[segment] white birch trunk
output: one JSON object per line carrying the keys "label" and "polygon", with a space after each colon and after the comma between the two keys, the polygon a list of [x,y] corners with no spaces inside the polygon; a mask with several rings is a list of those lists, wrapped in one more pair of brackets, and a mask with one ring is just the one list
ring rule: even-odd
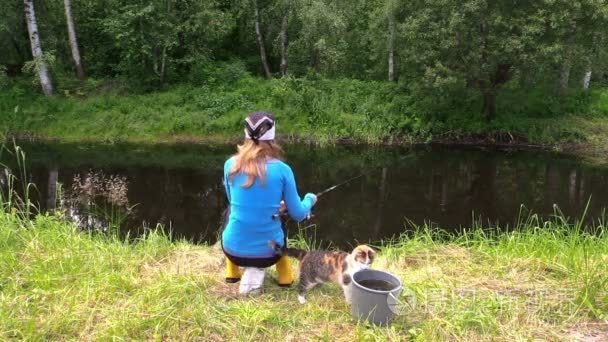
{"label": "white birch trunk", "polygon": [[65,13],[66,17],[68,31],[69,41],[70,46],[76,70],[77,76],[80,80],[84,80],[86,76],[84,70],[81,60],[79,49],[77,41],[77,37],[71,8],[71,0],[64,0]]}
{"label": "white birch trunk", "polygon": [[389,13],[388,26],[389,31],[388,44],[388,80],[391,82],[395,80],[395,64],[394,57],[395,49],[394,45],[395,37],[395,20],[393,15]]}
{"label": "white birch trunk", "polygon": [[43,93],[48,96],[53,95],[53,88],[47,65],[44,59],[40,41],[34,7],[33,0],[24,0],[24,8],[28,30],[32,51],[32,53],[38,74]]}
{"label": "white birch trunk", "polygon": [[[159,85],[161,86],[165,83],[166,70],[167,48],[165,45],[159,53],[159,48],[158,46],[154,48],[153,69],[154,74],[159,77]],[[160,65],[158,64],[160,59]]]}
{"label": "white birch trunk", "polygon": [[269,67],[266,53],[264,43],[260,26],[260,22],[258,6],[257,0],[253,1],[254,6],[255,28],[256,35],[257,41],[260,51],[261,62],[264,70],[265,75],[268,79],[272,78],[272,74]]}
{"label": "white birch trunk", "polygon": [[592,75],[592,70],[588,69],[585,73],[584,75],[583,82],[583,88],[586,92],[589,88]]}
{"label": "white birch trunk", "polygon": [[165,81],[166,69],[166,64],[167,50],[166,46],[164,46],[162,52],[161,66],[160,73],[160,82],[161,86],[163,85]]}
{"label": "white birch trunk", "polygon": [[583,89],[584,91],[588,91],[590,86],[590,83],[592,75],[592,64],[590,60],[589,61],[588,59],[587,64],[583,78]]}
{"label": "white birch trunk", "polygon": [[288,12],[286,12],[283,17],[281,28],[281,62],[280,66],[282,77],[286,76],[288,71],[288,38],[287,34],[288,26]]}
{"label": "white birch trunk", "polygon": [[574,42],[574,36],[575,35],[571,34],[567,37],[566,42],[560,74],[559,83],[559,94],[563,96],[567,95],[569,88],[569,82],[570,74],[572,63],[572,50],[571,46],[573,46]]}
{"label": "white birch trunk", "polygon": [[571,67],[570,63],[569,56],[564,60],[560,74],[559,87],[559,91],[561,95],[566,95],[568,91],[569,80]]}

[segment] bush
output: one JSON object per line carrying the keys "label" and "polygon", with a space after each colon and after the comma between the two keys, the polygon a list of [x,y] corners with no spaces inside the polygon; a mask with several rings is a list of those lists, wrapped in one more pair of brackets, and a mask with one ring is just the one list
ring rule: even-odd
{"label": "bush", "polygon": [[219,93],[212,95],[203,94],[196,97],[194,101],[198,109],[200,109],[207,113],[210,118],[217,118],[233,110],[239,110],[244,111],[248,108],[252,108],[252,104],[242,95],[237,93],[227,92],[225,93]]}
{"label": "bush", "polygon": [[[507,87],[501,90],[497,102],[498,115],[493,122],[485,121],[480,112],[481,104],[478,90],[456,87],[435,92],[431,89],[417,88],[405,82],[398,84],[381,81],[366,81],[347,79],[284,78],[269,80],[249,76],[241,61],[203,64],[193,72],[191,79],[197,86],[187,84],[148,94],[138,94],[119,80],[87,82],[51,98],[44,97],[35,91],[29,79],[11,79],[9,91],[0,91],[0,130],[7,127],[16,132],[31,132],[70,140],[93,137],[100,139],[128,138],[151,140],[162,139],[178,134],[190,136],[241,136],[243,116],[252,111],[269,111],[274,113],[279,126],[279,134],[311,138],[323,141],[346,138],[358,141],[376,142],[393,137],[408,140],[430,140],[433,136],[449,134],[453,136],[507,131],[540,141],[547,141],[551,138],[562,141],[580,141],[588,130],[583,128],[571,130],[563,124],[556,124],[550,129],[546,124],[550,118],[562,120],[573,114],[577,116],[608,116],[608,92],[602,89],[594,90],[587,94],[572,94],[565,98],[558,98],[541,89],[525,92]],[[13,111],[19,106],[18,115]]]}
{"label": "bush", "polygon": [[195,86],[216,85],[227,85],[232,84],[243,78],[250,76],[243,62],[238,60],[227,62],[210,62],[206,61],[197,63],[192,67],[189,79],[190,83]]}

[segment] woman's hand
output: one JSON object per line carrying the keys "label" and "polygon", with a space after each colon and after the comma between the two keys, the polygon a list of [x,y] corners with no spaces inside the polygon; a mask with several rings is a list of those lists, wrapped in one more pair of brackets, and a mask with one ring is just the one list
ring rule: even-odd
{"label": "woman's hand", "polygon": [[[314,206],[318,199],[316,195],[312,193],[307,193],[304,197],[301,205],[306,205],[308,212],[302,213],[301,214],[297,213],[296,216],[292,216],[293,214],[287,207],[286,202],[282,199],[279,205],[278,213],[273,215],[273,218],[276,218],[280,216],[284,215],[288,213],[293,219],[299,222],[306,218],[310,219],[312,217],[311,212],[313,206]],[[294,210],[298,210],[298,208],[294,208]],[[308,202],[305,204],[303,203]],[[310,208],[307,207],[310,206]]]}
{"label": "woman's hand", "polygon": [[313,207],[316,203],[318,199],[316,195],[312,193],[308,193],[304,196],[307,198],[310,198],[312,201],[312,205]]}

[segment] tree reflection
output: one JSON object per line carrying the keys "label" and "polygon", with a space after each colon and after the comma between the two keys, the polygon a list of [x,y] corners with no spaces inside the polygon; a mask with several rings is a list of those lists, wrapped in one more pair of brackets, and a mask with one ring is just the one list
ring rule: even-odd
{"label": "tree reflection", "polygon": [[385,166],[382,170],[379,184],[378,199],[377,211],[376,218],[372,235],[374,240],[377,240],[380,236],[383,218],[385,201],[387,196],[386,195],[386,185],[388,169]]}
{"label": "tree reflection", "polygon": [[[405,218],[417,224],[432,222],[445,229],[471,226],[471,212],[489,221],[504,224],[515,222],[522,204],[544,217],[551,215],[553,203],[557,203],[567,216],[579,216],[590,195],[594,195],[589,212],[590,219],[599,216],[608,199],[607,171],[588,167],[558,156],[532,152],[505,153],[453,148],[427,148],[408,152],[413,158],[403,159],[404,151],[399,149],[347,147],[317,148],[288,146],[288,162],[294,171],[300,193],[319,191],[362,173],[366,176],[328,193],[315,206],[315,218],[302,224],[310,236],[346,249],[356,241],[378,240],[403,233]],[[160,151],[164,159],[154,164],[155,151],[148,152],[146,160],[140,154],[133,164],[128,150],[120,149],[125,158],[115,159],[116,151],[96,152],[87,160],[80,149],[73,155],[65,151],[49,152],[51,156],[61,155],[60,162],[55,158],[33,172],[33,181],[47,191],[46,198],[40,201],[51,211],[56,200],[56,182],[64,184],[66,189],[72,189],[78,175],[82,184],[89,169],[106,174],[124,177],[129,180],[126,195],[130,206],[137,204],[136,210],[120,225],[123,232],[131,230],[131,236],[140,233],[143,221],[153,226],[161,222],[176,237],[183,237],[196,241],[215,242],[220,224],[222,210],[226,208],[226,198],[221,183],[223,162],[232,151],[220,150],[201,157],[199,148],[174,150],[172,163],[168,147],[164,146]],[[108,224],[86,214],[86,208],[97,200],[82,198],[78,205],[67,206],[70,215],[85,226],[103,226]],[[184,165],[182,160],[192,160],[192,165]],[[191,153],[197,157],[184,157],[183,153]],[[103,160],[99,165],[91,161]],[[5,181],[0,173],[0,184]]]}
{"label": "tree reflection", "polygon": [[59,171],[58,167],[50,167],[49,172],[47,188],[47,196],[46,209],[51,212],[55,210],[57,202],[57,188]]}

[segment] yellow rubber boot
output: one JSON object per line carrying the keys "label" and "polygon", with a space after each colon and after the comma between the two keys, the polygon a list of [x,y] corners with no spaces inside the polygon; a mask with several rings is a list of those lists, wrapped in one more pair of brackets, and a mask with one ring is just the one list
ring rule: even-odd
{"label": "yellow rubber boot", "polygon": [[241,272],[238,265],[237,265],[230,260],[230,259],[226,258],[226,266],[225,281],[228,283],[235,283],[241,280]]}
{"label": "yellow rubber boot", "polygon": [[286,256],[282,256],[276,264],[276,270],[278,274],[278,282],[279,286],[284,287],[288,287],[292,285],[294,281],[294,278],[290,259]]}

